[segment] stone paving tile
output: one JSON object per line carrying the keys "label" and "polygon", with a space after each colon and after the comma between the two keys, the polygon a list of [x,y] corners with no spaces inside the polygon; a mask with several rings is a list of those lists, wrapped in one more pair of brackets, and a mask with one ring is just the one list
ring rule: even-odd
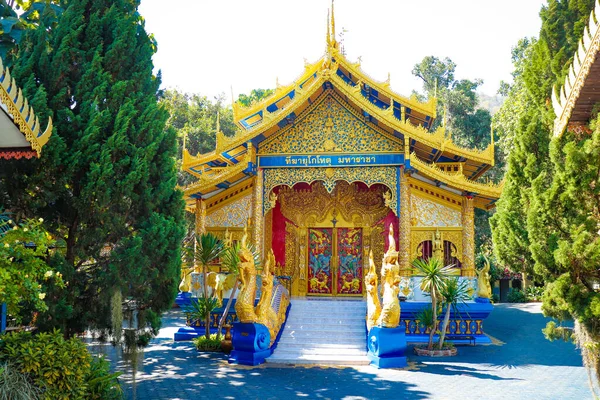
{"label": "stone paving tile", "polygon": [[459,346],[459,356],[433,359],[409,355],[409,365],[406,369],[378,370],[369,366],[350,368],[303,367],[262,365],[254,368],[229,365],[222,355],[197,353],[190,343],[172,341],[174,331],[185,323],[179,311],[172,311],[166,314],[162,322],[165,327],[146,349],[136,357],[124,354],[119,348],[99,344],[92,346],[95,351],[106,354],[117,370],[123,371],[121,381],[127,399],[146,400],[161,399],[343,399],[348,400],[371,399],[509,399],[513,400],[572,399],[592,399],[586,372],[582,366],[579,353],[571,343],[545,341],[541,331],[547,320],[541,314],[539,304],[498,305],[484,326],[485,331],[492,336],[496,344],[487,346]]}

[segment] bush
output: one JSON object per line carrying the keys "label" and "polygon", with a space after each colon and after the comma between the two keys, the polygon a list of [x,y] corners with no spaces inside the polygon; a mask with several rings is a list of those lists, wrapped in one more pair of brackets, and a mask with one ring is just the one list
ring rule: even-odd
{"label": "bush", "polygon": [[525,294],[529,302],[530,301],[535,301],[537,302],[542,300],[542,296],[544,291],[543,287],[530,286],[525,290]]}
{"label": "bush", "polygon": [[494,293],[492,295],[491,302],[495,304],[498,303],[499,303],[500,299],[498,294]]}
{"label": "bush", "polygon": [[520,290],[519,289],[511,288],[508,293],[507,298],[508,302],[511,303],[520,303],[527,302],[527,298],[525,294]]}
{"label": "bush", "polygon": [[11,363],[0,363],[0,400],[36,400],[40,398],[42,391],[28,380],[28,375],[21,372]]}
{"label": "bush", "polygon": [[92,357],[83,342],[77,338],[65,339],[58,330],[51,333],[41,333],[33,336],[30,332],[17,333],[3,336],[0,342],[0,361],[9,362],[21,373],[26,374],[30,383],[42,390],[44,399],[112,399],[121,398],[121,393],[117,378],[119,373],[109,373],[109,364],[105,360]]}
{"label": "bush", "polygon": [[193,339],[192,340],[198,351],[222,351],[221,346],[221,339],[217,338],[217,334],[211,334],[209,340],[203,335]]}

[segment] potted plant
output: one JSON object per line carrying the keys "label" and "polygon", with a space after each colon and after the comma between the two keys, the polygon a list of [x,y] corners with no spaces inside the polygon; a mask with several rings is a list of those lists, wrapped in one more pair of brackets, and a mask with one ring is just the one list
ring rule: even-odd
{"label": "potted plant", "polygon": [[420,287],[422,291],[428,293],[431,298],[431,324],[427,348],[425,353],[419,346],[415,346],[415,352],[420,355],[424,355],[433,352],[434,336],[437,331],[438,321],[438,301],[442,300],[442,291],[446,285],[447,278],[450,278],[452,265],[444,266],[442,260],[436,257],[432,257],[426,260],[422,259],[417,259],[413,261],[413,266],[422,277],[421,285]]}
{"label": "potted plant", "polygon": [[[202,266],[203,282],[203,296],[198,299],[198,304],[202,304],[203,309],[208,309],[209,305],[213,304],[209,298],[208,294],[207,281],[208,265],[221,256],[225,249],[224,242],[211,233],[206,233],[196,237],[196,248],[194,254],[194,260]],[[217,301],[216,299],[211,299],[214,300],[215,307],[206,312],[203,319],[205,326],[205,336],[207,340],[210,339],[210,312],[216,307]]]}
{"label": "potted plant", "polygon": [[446,330],[449,323],[451,309],[454,310],[455,314],[459,314],[458,307],[459,303],[465,304],[470,297],[469,294],[469,282],[465,280],[460,281],[457,277],[446,279],[445,285],[443,285],[440,292],[442,299],[442,304],[445,309],[445,314],[439,339],[438,350],[442,350],[444,342]]}

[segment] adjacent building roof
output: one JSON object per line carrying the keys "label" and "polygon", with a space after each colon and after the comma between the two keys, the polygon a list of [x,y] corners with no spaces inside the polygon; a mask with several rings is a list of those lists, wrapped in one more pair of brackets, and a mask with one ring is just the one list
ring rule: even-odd
{"label": "adjacent building roof", "polygon": [[598,20],[600,13],[600,1],[596,0],[596,5],[590,16],[588,24],[584,30],[584,34],[579,43],[578,50],[574,56],[568,74],[562,87],[555,87],[552,99],[556,116],[554,130],[554,136],[562,136],[568,124],[583,125],[588,124],[594,105],[600,102],[600,24]]}
{"label": "adjacent building roof", "polygon": [[4,67],[0,58],[0,159],[14,159],[40,157],[42,147],[47,143],[52,132],[52,121],[50,117],[45,131],[41,130],[39,120],[23,95],[22,90],[16,85],[15,80],[11,77],[9,69]]}

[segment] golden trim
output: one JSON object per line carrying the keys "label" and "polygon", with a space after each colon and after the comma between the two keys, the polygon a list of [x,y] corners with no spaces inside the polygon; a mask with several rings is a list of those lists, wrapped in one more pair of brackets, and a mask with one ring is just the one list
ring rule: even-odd
{"label": "golden trim", "polygon": [[24,134],[26,139],[30,144],[32,149],[36,152],[38,157],[40,157],[42,148],[48,141],[53,129],[52,118],[49,117],[48,124],[45,131],[40,136],[40,125],[38,117],[34,113],[33,108],[29,106],[28,101],[24,96],[21,89],[16,84],[15,80],[11,76],[8,67],[4,68],[1,58],[0,59],[0,72],[2,81],[0,84],[0,101],[6,106],[7,112],[12,119],[15,125],[19,127],[20,132]]}
{"label": "golden trim", "polygon": [[453,193],[451,193],[446,190],[441,189],[422,181],[413,178],[409,178],[408,181],[413,190],[412,194],[416,195],[440,204],[454,209],[461,212],[462,206],[462,197]]}
{"label": "golden trim", "polygon": [[222,168],[216,173],[209,175],[205,172],[200,177],[197,181],[183,188],[184,196],[188,197],[199,192],[202,192],[212,187],[218,183],[229,179],[241,173],[248,168],[250,160],[250,156],[248,153],[237,165]]}
{"label": "golden trim", "polygon": [[486,184],[476,182],[467,178],[462,174],[450,174],[439,169],[435,163],[428,164],[419,159],[414,152],[411,158],[411,166],[429,177],[456,188],[488,197],[494,199],[498,199],[501,195],[504,185],[504,181],[497,185],[491,182]]}

